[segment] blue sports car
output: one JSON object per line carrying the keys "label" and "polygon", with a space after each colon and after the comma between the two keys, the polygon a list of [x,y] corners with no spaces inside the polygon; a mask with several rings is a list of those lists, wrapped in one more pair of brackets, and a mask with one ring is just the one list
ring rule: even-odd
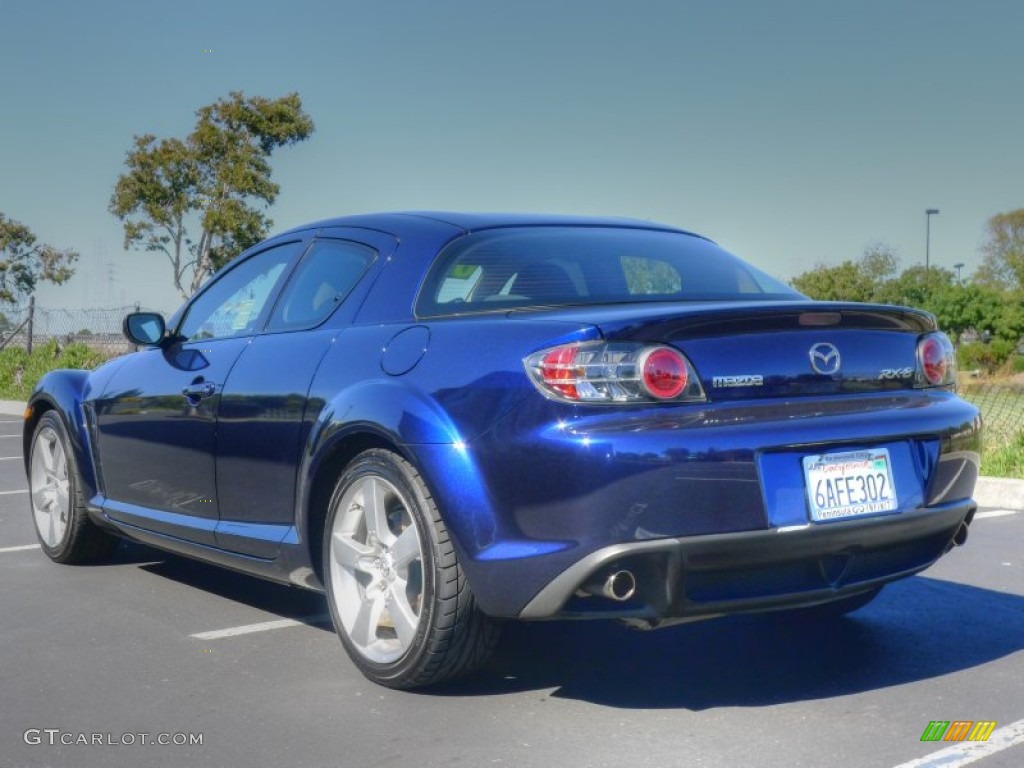
{"label": "blue sports car", "polygon": [[809,615],[838,615],[865,605],[888,582],[919,572],[966,538],[979,462],[980,413],[955,395],[954,349],[928,313],[897,306],[813,302],[698,235],[645,221],[524,215],[401,213],[338,218],[295,229],[265,241],[232,261],[167,321],[153,312],[128,315],[124,333],[143,349],[91,371],[56,371],[43,378],[27,403],[24,443],[32,512],[43,550],[58,563],[90,562],[110,554],[120,536],[283,583],[324,591],[342,644],[364,675],[385,686],[408,688],[433,684],[470,671],[489,658],[501,619],[615,619],[646,628],[739,612],[790,609]]}

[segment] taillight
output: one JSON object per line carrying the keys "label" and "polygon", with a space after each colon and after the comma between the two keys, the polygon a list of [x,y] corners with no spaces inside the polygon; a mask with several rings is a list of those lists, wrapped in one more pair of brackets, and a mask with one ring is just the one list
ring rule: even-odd
{"label": "taillight", "polygon": [[524,364],[534,383],[542,393],[563,400],[588,403],[618,403],[664,401],[700,401],[706,398],[692,365],[681,352],[669,346],[626,343],[590,342],[565,345],[540,351],[525,358]]}
{"label": "taillight", "polygon": [[916,387],[926,387],[953,385],[956,381],[956,368],[955,353],[951,343],[945,334],[936,332],[926,335],[919,340],[917,348],[917,364]]}
{"label": "taillight", "polygon": [[685,389],[689,378],[686,362],[682,355],[675,350],[667,347],[655,347],[645,351],[641,356],[639,368],[642,374],[641,381],[648,394],[657,399],[664,400],[677,398]]}

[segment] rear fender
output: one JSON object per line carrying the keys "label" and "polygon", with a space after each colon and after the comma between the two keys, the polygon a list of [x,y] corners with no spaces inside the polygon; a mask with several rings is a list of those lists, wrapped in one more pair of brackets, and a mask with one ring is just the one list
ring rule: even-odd
{"label": "rear fender", "polygon": [[310,541],[311,521],[317,510],[312,509],[314,482],[320,473],[330,466],[331,459],[350,441],[358,438],[393,447],[404,458],[417,465],[415,453],[412,447],[418,444],[462,444],[462,438],[453,422],[436,403],[401,380],[390,381],[365,381],[348,388],[327,402],[311,401],[307,407],[307,416],[312,422],[300,461],[296,505],[298,516],[296,528],[302,541],[309,541],[311,550],[318,544]]}

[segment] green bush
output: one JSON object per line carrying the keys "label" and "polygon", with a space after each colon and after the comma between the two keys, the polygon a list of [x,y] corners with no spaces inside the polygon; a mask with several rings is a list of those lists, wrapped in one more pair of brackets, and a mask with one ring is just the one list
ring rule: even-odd
{"label": "green bush", "polygon": [[981,342],[973,342],[960,345],[957,351],[957,358],[958,368],[962,371],[981,370],[987,374],[991,374],[1008,359],[1015,349],[1015,344],[1005,339],[996,338],[987,343]]}
{"label": "green bush", "polygon": [[1024,356],[1020,355],[1014,355],[1005,363],[1002,372],[1008,375],[1013,375],[1021,373],[1024,373]]}
{"label": "green bush", "polygon": [[92,369],[106,360],[105,356],[80,343],[74,343],[63,347],[55,340],[35,347],[30,355],[22,348],[6,348],[0,352],[0,399],[25,400],[41,377],[51,370],[62,368]]}

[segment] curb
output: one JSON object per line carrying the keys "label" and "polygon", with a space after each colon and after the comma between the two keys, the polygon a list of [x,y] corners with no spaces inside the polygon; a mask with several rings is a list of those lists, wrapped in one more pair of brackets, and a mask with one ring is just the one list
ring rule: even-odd
{"label": "curb", "polygon": [[1020,511],[1024,510],[1024,480],[980,476],[975,487],[974,499],[980,507],[991,507],[1010,510]]}
{"label": "curb", "polygon": [[[1024,511],[1024,480],[990,477],[982,476],[978,478],[974,497],[979,506]],[[22,417],[26,405],[20,401],[8,401],[0,400],[0,415]]]}
{"label": "curb", "polygon": [[9,416],[14,416],[23,417],[26,405],[23,401],[12,401],[0,400],[0,415]]}

